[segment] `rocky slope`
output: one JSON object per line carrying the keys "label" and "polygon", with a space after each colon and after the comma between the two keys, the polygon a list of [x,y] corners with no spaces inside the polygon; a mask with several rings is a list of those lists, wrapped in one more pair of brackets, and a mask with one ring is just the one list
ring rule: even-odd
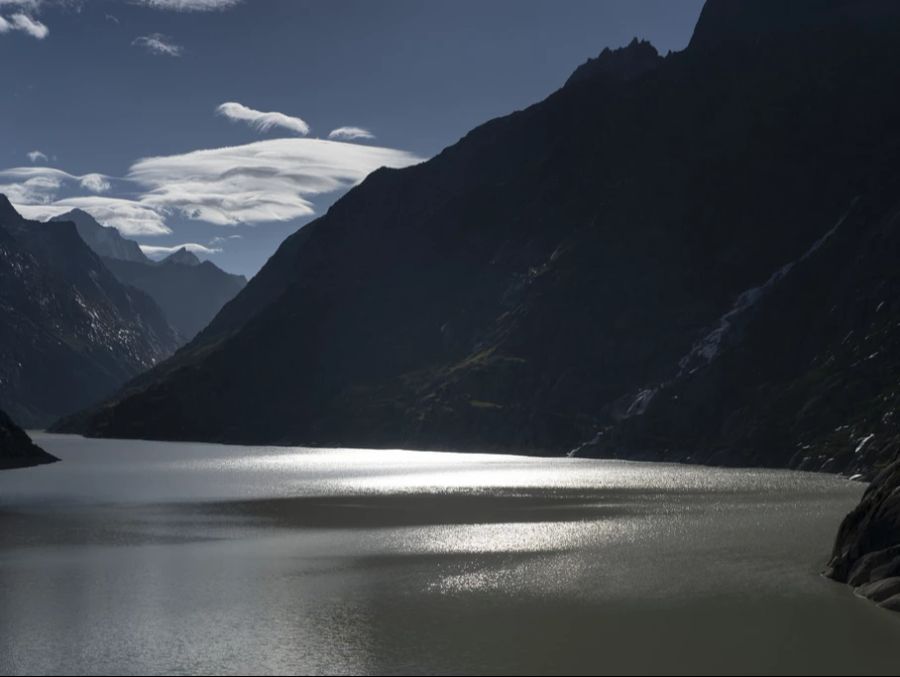
{"label": "rocky slope", "polygon": [[53,222],[69,222],[74,223],[79,235],[92,250],[101,257],[142,263],[151,263],[150,259],[144,254],[137,242],[124,238],[117,229],[101,225],[88,213],[79,209],[75,209],[53,218]]}
{"label": "rocky slope", "polygon": [[900,104],[891,84],[900,70],[895,6],[878,1],[806,0],[792,4],[787,21],[783,2],[709,1],[689,49],[663,58],[641,41],[588,62],[561,89],[539,104],[481,126],[431,160],[414,168],[376,171],[317,220],[289,238],[258,276],[175,358],[137,379],[105,405],[65,422],[62,428],[99,436],[562,453],[579,446],[583,453],[722,463],[865,470],[884,464],[894,420],[897,345],[895,189],[900,181]]}
{"label": "rocky slope", "polygon": [[856,587],[859,594],[891,610],[900,611],[900,455],[895,462],[883,471],[868,489],[859,507],[848,516],[841,527],[835,546],[832,560],[826,573],[832,578]]}
{"label": "rocky slope", "polygon": [[58,459],[45,452],[32,442],[28,435],[15,424],[4,412],[0,410],[0,470],[28,467],[56,462]]}
{"label": "rocky slope", "polygon": [[123,237],[115,228],[103,226],[88,213],[77,209],[54,218],[53,221],[69,221],[75,224],[80,236],[93,251],[100,256],[108,269],[123,283],[143,291],[157,303],[182,342],[190,340],[213,319],[222,307],[246,285],[246,278],[225,272],[209,261],[203,262],[185,248],[178,250],[159,263],[144,255],[138,243]]}
{"label": "rocky slope", "polygon": [[144,291],[161,307],[171,325],[185,341],[190,340],[212,320],[225,304],[241,291],[246,284],[246,277],[225,272],[209,261],[201,261],[189,251],[181,249],[160,262],[140,262],[104,258],[104,262],[120,281]]}
{"label": "rocky slope", "polygon": [[71,222],[40,223],[23,220],[5,197],[0,196],[0,385],[0,407],[21,423],[30,426],[46,425],[59,416],[87,406],[117,390],[123,383],[173,353],[177,339],[156,304],[140,291],[122,285],[84,243]]}

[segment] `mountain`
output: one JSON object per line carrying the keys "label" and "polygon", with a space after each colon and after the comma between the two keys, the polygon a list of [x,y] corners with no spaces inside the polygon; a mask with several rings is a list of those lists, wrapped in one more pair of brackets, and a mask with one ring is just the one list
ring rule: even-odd
{"label": "mountain", "polygon": [[149,263],[150,259],[144,255],[138,243],[124,238],[116,228],[101,226],[90,214],[79,209],[74,209],[69,212],[53,218],[52,221],[74,223],[79,235],[95,253],[102,257],[141,263]]}
{"label": "mountain", "polygon": [[866,492],[859,507],[847,517],[842,525],[834,548],[833,557],[826,573],[831,578],[854,586],[858,594],[894,611],[900,611],[900,455],[895,461],[878,476]]}
{"label": "mountain", "polygon": [[143,293],[120,283],[81,238],[72,222],[41,223],[23,220],[4,196],[0,196],[0,373],[0,407],[28,426],[43,426],[60,416],[87,406],[107,396],[131,378],[168,356],[176,348],[176,338],[156,304]]}
{"label": "mountain", "polygon": [[887,463],[895,422],[898,345],[896,189],[900,183],[900,100],[891,86],[900,70],[899,20],[891,2],[714,0],[706,4],[689,48],[662,58],[643,41],[603,54],[579,68],[565,86],[540,103],[477,128],[426,163],[401,170],[380,169],[284,243],[256,278],[177,356],[135,380],[108,403],[65,422],[61,428],[94,435],[244,442],[419,448],[593,455],[868,472]]}
{"label": "mountain", "polygon": [[120,281],[144,291],[162,308],[170,324],[186,340],[191,339],[211,321],[223,306],[242,290],[246,284],[246,277],[225,272],[209,261],[201,261],[192,253],[183,248],[159,262],[137,262],[104,258],[104,263]]}
{"label": "mountain", "polygon": [[0,410],[0,470],[27,467],[55,462],[59,460],[45,452],[32,442],[26,433],[17,426],[4,412]]}
{"label": "mountain", "polygon": [[103,226],[85,211],[75,209],[52,220],[74,222],[80,236],[93,251],[100,256],[108,269],[123,283],[143,291],[161,307],[169,323],[178,332],[180,342],[189,340],[208,324],[218,311],[246,285],[246,277],[227,273],[210,262],[202,262],[196,255],[183,247],[158,263],[144,255],[138,244],[121,236],[115,228]]}
{"label": "mountain", "polygon": [[201,260],[196,255],[189,251],[184,246],[171,254],[163,260],[163,264],[174,265],[197,266],[201,265]]}

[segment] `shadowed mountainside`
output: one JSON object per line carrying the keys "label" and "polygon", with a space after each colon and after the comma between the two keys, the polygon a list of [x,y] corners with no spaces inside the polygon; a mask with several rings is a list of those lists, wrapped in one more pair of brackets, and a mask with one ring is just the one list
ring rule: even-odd
{"label": "shadowed mountainside", "polygon": [[564,453],[577,446],[585,454],[854,471],[881,466],[890,451],[898,358],[895,197],[900,178],[900,99],[892,85],[900,68],[897,6],[879,1],[802,0],[796,3],[713,0],[706,5],[689,49],[663,58],[641,41],[591,60],[546,101],[479,127],[426,163],[404,170],[377,170],[318,219],[287,240],[255,279],[177,356],[134,381],[101,407],[64,421],[58,428],[90,435],[246,442]]}
{"label": "shadowed mountainside", "polygon": [[0,407],[25,426],[44,426],[59,416],[87,406],[109,395],[128,380],[174,352],[177,339],[156,304],[140,291],[121,284],[103,264],[100,258],[83,242],[72,222],[39,223],[22,219],[5,197],[0,196],[0,389]]}
{"label": "shadowed mountainside", "polygon": [[247,282],[243,276],[227,273],[208,261],[201,262],[196,256],[185,249],[181,249],[160,262],[137,262],[104,258],[104,262],[119,280],[145,292],[159,304],[173,328],[186,340],[190,340],[212,320],[225,304],[243,289]]}

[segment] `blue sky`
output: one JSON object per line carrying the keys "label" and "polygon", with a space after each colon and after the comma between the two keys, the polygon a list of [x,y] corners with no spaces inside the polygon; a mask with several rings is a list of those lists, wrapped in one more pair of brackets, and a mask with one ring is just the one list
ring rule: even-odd
{"label": "blue sky", "polygon": [[[380,164],[400,166],[430,157],[480,123],[534,103],[558,88],[577,65],[608,47],[623,46],[635,36],[648,39],[663,53],[686,46],[702,5],[702,0],[447,0],[0,0],[0,188],[35,218],[79,205],[148,247],[167,248],[191,242],[211,250],[205,255],[228,270],[253,275],[286,236],[325,210],[335,198]],[[329,141],[329,133],[344,126],[358,129]]]}

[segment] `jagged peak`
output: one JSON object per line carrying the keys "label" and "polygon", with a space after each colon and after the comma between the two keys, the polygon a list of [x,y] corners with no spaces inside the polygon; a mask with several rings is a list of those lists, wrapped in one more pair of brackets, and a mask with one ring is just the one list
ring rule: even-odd
{"label": "jagged peak", "polygon": [[635,37],[627,46],[615,49],[606,48],[596,57],[588,60],[576,69],[566,82],[567,86],[576,82],[580,82],[599,77],[623,81],[632,80],[657,67],[662,59],[655,47],[648,41],[639,39]]}

